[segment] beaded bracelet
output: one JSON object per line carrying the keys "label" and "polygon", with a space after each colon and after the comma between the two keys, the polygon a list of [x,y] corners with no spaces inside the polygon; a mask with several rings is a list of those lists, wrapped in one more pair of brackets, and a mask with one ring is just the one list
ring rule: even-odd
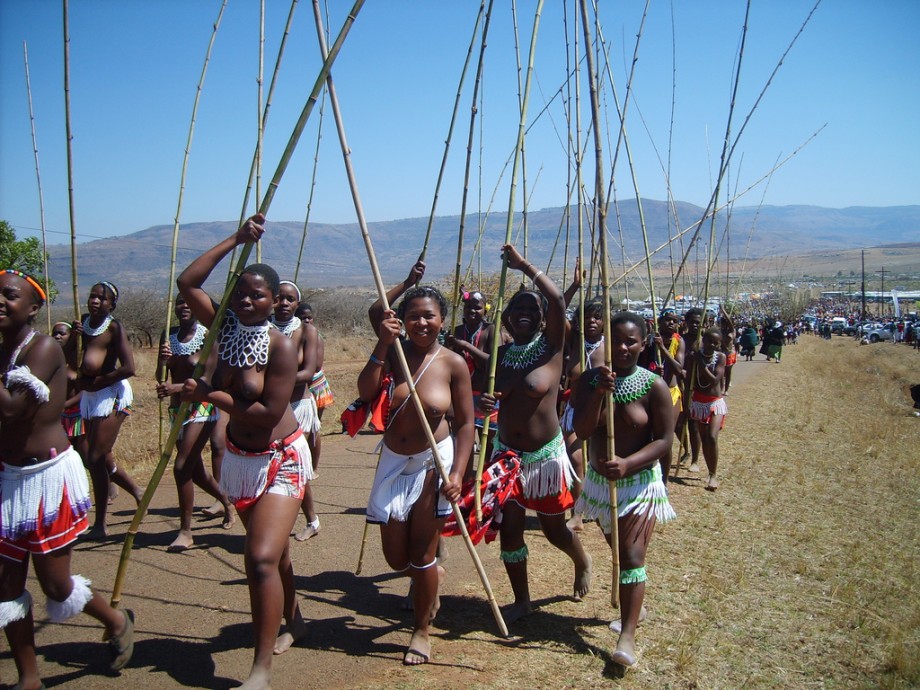
{"label": "beaded bracelet", "polygon": [[372,353],[369,358],[369,362],[374,364],[377,365],[381,366],[384,364],[384,360],[380,358],[377,357]]}

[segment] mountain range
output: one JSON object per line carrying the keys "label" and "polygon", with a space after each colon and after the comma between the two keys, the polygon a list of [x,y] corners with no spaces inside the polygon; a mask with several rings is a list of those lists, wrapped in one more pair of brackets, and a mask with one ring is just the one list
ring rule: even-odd
{"label": "mountain range", "polygon": [[[730,256],[732,261],[803,255],[809,253],[920,242],[920,205],[888,207],[852,207],[840,209],[798,205],[784,206],[737,207],[717,214],[717,242],[720,257]],[[164,291],[168,279],[173,225],[159,225],[126,235],[78,244],[78,280],[82,290],[103,279],[125,286]],[[313,288],[372,285],[373,280],[359,225],[314,223],[308,228],[298,279],[299,284]],[[369,223],[369,233],[384,283],[393,283],[404,277],[422,249],[429,219],[409,218]],[[542,267],[561,267],[567,232],[570,258],[577,250],[577,210],[571,206],[567,229],[565,206],[527,212],[527,257]],[[262,260],[274,266],[283,279],[294,278],[304,225],[294,221],[268,221],[262,244]],[[646,257],[637,204],[622,202],[608,217],[610,255],[620,264],[624,250],[628,264]],[[429,277],[436,279],[452,273],[456,267],[460,216],[439,216],[432,225],[426,256]],[[237,221],[182,223],[178,234],[177,272],[196,256],[233,232]],[[664,201],[642,200],[650,249],[655,250],[676,233],[674,217]],[[498,271],[501,247],[506,233],[507,216],[495,212],[482,221],[482,271]],[[70,291],[70,245],[49,246],[51,275],[64,298]],[[466,271],[479,235],[479,215],[467,214],[461,266]],[[704,208],[678,201],[675,205],[679,227],[687,229],[700,221]],[[677,264],[693,238],[695,227],[670,244]],[[703,258],[710,242],[710,220],[704,221],[697,248]],[[522,213],[514,214],[512,241],[522,250]],[[667,247],[654,254],[653,262],[666,265],[671,258]],[[590,222],[583,220],[585,243],[591,242]],[[214,273],[226,276],[226,267]],[[479,271],[478,257],[473,269]]]}

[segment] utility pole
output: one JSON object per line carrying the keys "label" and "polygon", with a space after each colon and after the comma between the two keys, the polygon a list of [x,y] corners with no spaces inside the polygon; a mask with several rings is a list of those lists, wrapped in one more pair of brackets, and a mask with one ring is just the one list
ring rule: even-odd
{"label": "utility pole", "polygon": [[862,299],[862,307],[861,320],[865,320],[867,315],[866,308],[866,294],[865,271],[865,252],[863,249],[861,253],[862,271],[861,293]]}
{"label": "utility pole", "polygon": [[876,271],[876,273],[881,275],[881,301],[880,316],[883,316],[886,310],[886,305],[884,291],[885,293],[885,277],[886,273],[891,273],[890,271],[886,271],[883,266],[880,271]]}

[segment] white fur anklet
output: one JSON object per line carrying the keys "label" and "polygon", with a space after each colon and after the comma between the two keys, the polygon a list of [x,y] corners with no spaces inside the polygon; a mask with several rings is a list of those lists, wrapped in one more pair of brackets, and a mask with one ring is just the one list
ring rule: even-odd
{"label": "white fur anklet", "polygon": [[46,609],[51,622],[60,623],[69,619],[82,612],[87,603],[92,599],[93,594],[90,588],[91,581],[80,575],[73,575],[71,579],[73,586],[71,594],[65,600],[60,602],[49,598],[46,603]]}
{"label": "white fur anklet", "polygon": [[28,615],[32,605],[32,598],[28,590],[24,590],[22,594],[17,598],[9,601],[0,602],[0,628],[4,628],[11,623],[24,619]]}
{"label": "white fur anklet", "polygon": [[422,570],[430,568],[436,565],[438,560],[436,556],[430,563],[423,565],[416,565],[410,562],[410,567],[414,570]]}

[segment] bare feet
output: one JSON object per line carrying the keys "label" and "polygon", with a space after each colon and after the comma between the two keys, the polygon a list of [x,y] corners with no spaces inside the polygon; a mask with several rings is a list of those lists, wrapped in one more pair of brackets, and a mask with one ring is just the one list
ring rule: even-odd
{"label": "bare feet", "polygon": [[403,664],[408,666],[425,664],[429,662],[431,654],[431,645],[427,633],[420,630],[415,630],[410,640],[410,642],[404,657]]}
{"label": "bare feet", "polygon": [[193,544],[193,538],[190,530],[180,530],[179,534],[173,542],[168,546],[167,551],[171,553],[178,553],[189,549]]}
{"label": "bare feet", "polygon": [[294,536],[297,541],[306,541],[317,535],[320,530],[320,525],[318,517],[312,522],[308,522],[306,526]]}
{"label": "bare feet", "polygon": [[623,666],[628,668],[636,665],[637,661],[635,653],[634,638],[621,634],[618,640],[616,650],[612,656],[612,661]]}
{"label": "bare feet", "polygon": [[236,521],[236,516],[235,511],[229,506],[225,509],[221,508],[224,512],[224,515],[222,525],[223,530],[230,530],[234,525]]}
{"label": "bare feet", "polygon": [[19,682],[15,685],[10,687],[14,690],[45,690],[45,686],[38,675],[31,677],[26,677],[20,676]]}
{"label": "bare feet", "polygon": [[589,554],[585,553],[586,560],[583,568],[579,569],[576,565],[575,578],[573,589],[573,598],[577,601],[581,601],[584,596],[589,592],[592,572],[592,558]]}
{"label": "bare feet", "polygon": [[699,465],[697,461],[692,461],[688,468],[688,471],[692,473],[698,473],[699,471]]}
{"label": "bare feet", "polygon": [[502,616],[508,625],[531,614],[533,610],[532,604],[528,601],[524,602],[518,602],[502,607]]}
{"label": "bare feet", "polygon": [[[609,626],[610,630],[618,634],[622,633],[622,623],[620,619],[615,619],[617,620],[612,621]],[[640,610],[639,616],[637,624],[640,624],[647,619],[647,608],[643,605]]]}
{"label": "bare feet", "polygon": [[307,632],[307,628],[305,622],[298,612],[296,618],[293,622],[285,626],[285,631],[277,637],[273,650],[273,654],[279,655],[284,653],[305,636]]}
{"label": "bare feet", "polygon": [[110,482],[109,489],[108,497],[107,501],[108,505],[112,505],[118,497],[119,493],[119,488],[115,484]]}
{"label": "bare feet", "polygon": [[579,533],[583,532],[584,526],[583,519],[581,515],[575,515],[566,522],[566,526],[573,531]]}
{"label": "bare feet", "polygon": [[213,518],[218,517],[224,515],[225,511],[224,506],[220,501],[215,501],[212,505],[206,508],[202,509],[201,514],[208,518]]}
{"label": "bare feet", "polygon": [[270,690],[270,685],[271,677],[270,673],[267,669],[254,667],[249,677],[237,690]]}
{"label": "bare feet", "polygon": [[106,539],[109,536],[106,526],[94,525],[86,534],[86,539],[92,541],[97,541]]}
{"label": "bare feet", "polygon": [[710,475],[709,480],[705,488],[709,491],[716,491],[719,487],[720,484],[718,480],[715,475]]}

